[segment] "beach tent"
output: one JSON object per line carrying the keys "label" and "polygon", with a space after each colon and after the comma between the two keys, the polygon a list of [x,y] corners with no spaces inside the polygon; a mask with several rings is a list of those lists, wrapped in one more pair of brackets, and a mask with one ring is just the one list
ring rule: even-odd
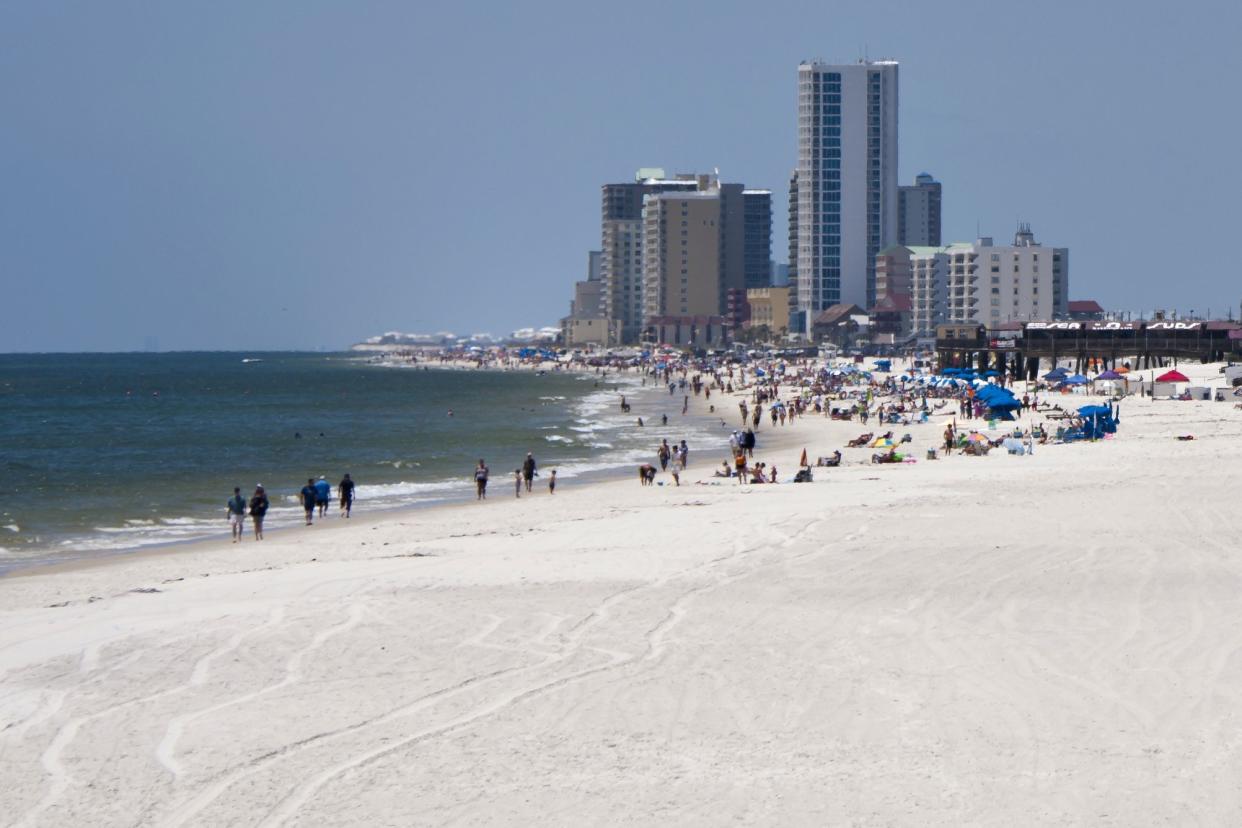
{"label": "beach tent", "polygon": [[1173,369],[1160,376],[1155,378],[1155,382],[1166,383],[1179,383],[1190,382],[1189,378],[1175,369]]}
{"label": "beach tent", "polygon": [[1086,437],[1091,440],[1100,439],[1107,433],[1115,433],[1117,428],[1117,419],[1112,406],[1090,405],[1079,408],[1078,412],[1084,421],[1083,430]]}
{"label": "beach tent", "polygon": [[1095,380],[1102,380],[1106,381],[1113,380],[1118,380],[1122,378],[1121,374],[1113,370],[1106,370],[1097,376]]}
{"label": "beach tent", "polygon": [[1062,384],[1071,385],[1082,385],[1087,383],[1087,378],[1080,374],[1075,374],[1065,378]]}
{"label": "beach tent", "polygon": [[1043,379],[1051,381],[1056,381],[1065,377],[1069,372],[1064,369],[1058,367],[1044,375]]}
{"label": "beach tent", "polygon": [[872,448],[891,448],[896,445],[892,439],[882,437],[876,439],[871,445]]}

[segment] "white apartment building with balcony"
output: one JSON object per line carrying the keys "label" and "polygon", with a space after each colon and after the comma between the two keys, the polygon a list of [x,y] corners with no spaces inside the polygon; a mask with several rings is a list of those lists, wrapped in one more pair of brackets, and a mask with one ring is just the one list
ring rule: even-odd
{"label": "white apartment building with balcony", "polygon": [[1066,315],[1068,299],[1069,249],[1045,247],[1036,242],[1029,225],[1019,226],[1012,245],[995,245],[989,236],[972,243],[957,243],[939,247],[910,247],[910,275],[913,330],[924,336],[941,323],[976,323],[990,326],[1006,322],[1056,319]]}

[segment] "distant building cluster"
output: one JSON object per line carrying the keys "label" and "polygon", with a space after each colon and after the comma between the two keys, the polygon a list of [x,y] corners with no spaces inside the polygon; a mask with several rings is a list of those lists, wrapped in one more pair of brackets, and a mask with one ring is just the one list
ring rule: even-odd
{"label": "distant building cluster", "polygon": [[942,243],[942,186],[930,173],[919,173],[910,185],[898,185],[898,62],[865,60],[850,64],[803,62],[797,70],[798,159],[788,184],[787,263],[772,258],[772,191],[721,181],[718,173],[668,175],[662,168],[640,168],[632,181],[602,185],[600,249],[589,253],[586,278],[575,283],[570,312],[561,322],[562,341],[570,347],[642,344],[711,347],[736,339],[803,341],[830,336],[898,346],[933,337],[937,325],[951,323],[995,325],[1028,320],[1065,318],[1069,313],[1069,249],[1039,245],[1028,225],[1020,225],[1012,245],[996,245],[987,236],[970,243]]}

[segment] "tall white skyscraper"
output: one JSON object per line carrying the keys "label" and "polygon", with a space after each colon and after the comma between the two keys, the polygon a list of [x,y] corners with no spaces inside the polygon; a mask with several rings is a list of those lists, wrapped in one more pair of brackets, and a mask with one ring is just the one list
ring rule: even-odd
{"label": "tall white skyscraper", "polygon": [[854,64],[800,63],[798,72],[797,261],[797,307],[808,328],[818,312],[836,303],[851,303],[870,308],[875,302],[875,255],[898,240],[898,65],[896,61],[861,61]]}

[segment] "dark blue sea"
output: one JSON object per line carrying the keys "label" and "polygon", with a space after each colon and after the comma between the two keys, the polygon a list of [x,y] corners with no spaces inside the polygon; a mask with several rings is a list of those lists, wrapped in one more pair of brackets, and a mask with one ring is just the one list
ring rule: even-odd
{"label": "dark blue sea", "polygon": [[[295,494],[309,477],[326,476],[333,485],[348,471],[357,482],[357,513],[472,496],[472,470],[479,457],[486,458],[497,481],[513,471],[531,450],[545,471],[555,467],[564,481],[650,459],[661,436],[703,447],[724,441],[709,419],[680,417],[680,398],[641,384],[638,374],[607,375],[431,369],[383,365],[354,354],[260,353],[173,353],[153,354],[0,355],[0,572],[42,563],[226,534],[225,505],[235,485],[248,495],[262,482],[273,503],[267,526],[275,528],[301,520]],[[618,409],[622,392],[635,407],[627,416]],[[661,412],[671,417],[667,430],[657,426]],[[647,416],[648,428],[634,426],[638,415]]]}

